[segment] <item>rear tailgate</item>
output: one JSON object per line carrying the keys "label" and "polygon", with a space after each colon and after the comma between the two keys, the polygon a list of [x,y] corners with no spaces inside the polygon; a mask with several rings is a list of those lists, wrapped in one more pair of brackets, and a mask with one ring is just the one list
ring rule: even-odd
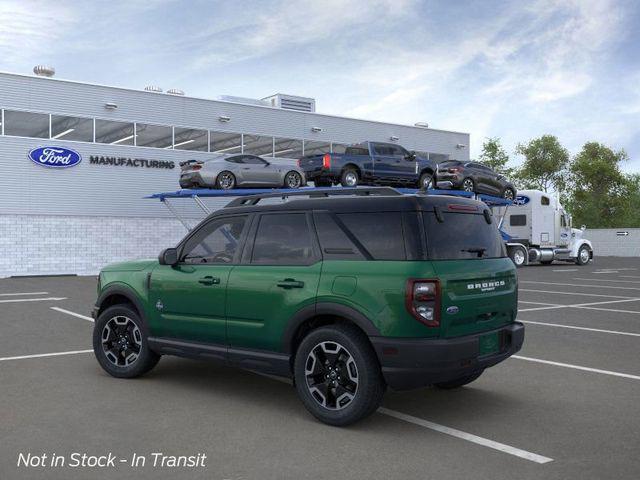
{"label": "rear tailgate", "polygon": [[514,321],[517,313],[517,279],[515,271],[509,259],[498,258],[494,259],[458,260],[436,261],[432,264],[440,281],[441,291],[441,337],[451,337],[473,334],[498,328]]}
{"label": "rear tailgate", "polygon": [[300,158],[298,162],[299,167],[302,168],[306,175],[307,174],[318,173],[322,171],[323,167],[323,158],[325,154],[317,154],[315,155],[310,155]]}

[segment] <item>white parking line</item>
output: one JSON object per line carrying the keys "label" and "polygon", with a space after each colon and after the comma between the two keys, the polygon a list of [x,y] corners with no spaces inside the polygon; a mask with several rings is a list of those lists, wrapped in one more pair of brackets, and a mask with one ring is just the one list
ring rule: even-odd
{"label": "white parking line", "polygon": [[4,293],[0,294],[0,296],[13,296],[32,295],[46,295],[50,293],[48,292],[26,292],[24,293]]}
{"label": "white parking line", "polygon": [[501,443],[462,431],[448,427],[416,417],[382,407],[378,411],[378,412],[406,422],[414,424],[458,438],[490,448],[534,462],[541,464],[552,462],[552,458],[546,457]]}
{"label": "white parking line", "polygon": [[640,276],[634,275],[620,275],[620,278],[640,278]]}
{"label": "white parking line", "polygon": [[584,306],[574,306],[574,308],[585,309],[602,311],[620,313],[636,314],[640,314],[640,311],[630,310],[613,309],[607,308],[603,308]]}
{"label": "white parking line", "polygon": [[8,357],[4,357],[0,358],[0,361],[7,361],[27,359],[60,356],[71,355],[88,353],[92,353],[94,350],[79,350],[75,351],[57,352],[51,353],[39,354],[19,356]]}
{"label": "white parking line", "polygon": [[597,294],[587,293],[567,292],[555,291],[539,290],[535,289],[525,289],[519,288],[519,292],[524,292],[547,293],[551,294],[572,295],[580,296],[599,297],[611,298],[626,299],[631,299],[635,300],[639,298],[626,296],[612,295]]}
{"label": "white parking line", "polygon": [[625,332],[601,329],[583,327],[550,323],[533,321],[521,320],[517,320],[523,323],[537,325],[555,327],[571,329],[602,333],[621,335],[628,336],[640,337],[640,333]]}
{"label": "white parking line", "polygon": [[49,301],[56,301],[65,300],[68,298],[66,297],[47,297],[45,298],[41,298],[19,299],[4,299],[0,300],[0,303],[11,303],[26,302]]}
{"label": "white parking line", "polygon": [[579,271],[579,269],[554,269],[553,272],[570,272]]}
{"label": "white parking line", "polygon": [[580,308],[598,310],[610,311],[614,312],[637,313],[639,312],[624,310],[618,310],[607,308],[597,308],[593,306],[598,305],[604,305],[614,303],[636,302],[640,300],[640,298],[626,298],[619,300],[613,300],[597,302],[583,303],[579,304],[563,305],[556,305],[543,307],[539,307],[524,309],[518,309],[518,312],[522,312],[544,310],[563,308]]}
{"label": "white parking line", "polygon": [[587,278],[582,278],[574,277],[573,280],[579,280],[596,281],[600,282],[604,281],[605,282],[620,283],[624,283],[639,284],[640,282],[640,281],[623,280],[603,279],[597,278],[599,279]]}
{"label": "white parking line", "polygon": [[556,309],[567,308],[570,306],[568,305],[554,305],[552,306],[538,307],[523,309],[518,309],[518,312],[527,312],[534,311],[547,310]]}
{"label": "white parking line", "polygon": [[518,300],[518,303],[531,304],[537,305],[554,306],[562,306],[559,304],[546,303],[540,302],[536,302],[528,301]]}
{"label": "white parking line", "polygon": [[582,284],[564,283],[560,283],[537,281],[527,281],[521,280],[520,283],[528,283],[549,285],[570,286],[582,287],[587,288],[611,288],[623,290],[640,290],[640,287],[626,287],[603,285],[588,285]]}
{"label": "white parking line", "polygon": [[[400,420],[427,428],[474,443],[538,463],[543,464],[553,461],[553,458],[546,457],[520,449],[488,439],[432,422],[383,407],[377,409],[377,413],[393,417]],[[252,373],[278,381],[283,383],[292,384],[291,380],[252,370],[250,370]]]}
{"label": "white parking line", "polygon": [[49,307],[53,310],[73,316],[79,318],[92,322],[94,322],[94,319],[88,316],[83,315],[64,309],[57,307]]}
{"label": "white parking line", "polygon": [[563,367],[573,369],[590,372],[631,379],[636,380],[640,380],[640,376],[624,373],[612,371],[598,369],[576,365],[563,363],[528,357],[513,355],[511,358],[527,361],[544,364]]}

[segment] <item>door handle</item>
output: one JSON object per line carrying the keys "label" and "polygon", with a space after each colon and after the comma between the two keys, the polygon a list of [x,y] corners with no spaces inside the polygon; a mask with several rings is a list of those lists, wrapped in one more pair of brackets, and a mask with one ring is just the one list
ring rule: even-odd
{"label": "door handle", "polygon": [[303,288],[304,286],[304,282],[300,281],[295,281],[297,280],[291,278],[287,278],[283,280],[278,282],[277,285],[278,287],[286,289],[299,288]]}
{"label": "door handle", "polygon": [[205,285],[209,285],[220,284],[220,278],[216,277],[208,276],[206,276],[198,280],[199,283]]}

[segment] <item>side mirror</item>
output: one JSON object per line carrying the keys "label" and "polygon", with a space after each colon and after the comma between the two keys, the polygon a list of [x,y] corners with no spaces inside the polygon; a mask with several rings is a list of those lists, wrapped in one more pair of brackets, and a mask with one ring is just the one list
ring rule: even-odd
{"label": "side mirror", "polygon": [[414,151],[409,151],[409,152],[406,156],[405,154],[405,159],[409,161],[414,161],[416,158],[416,152]]}
{"label": "side mirror", "polygon": [[162,251],[159,256],[159,263],[162,265],[168,265],[173,266],[178,263],[178,254],[176,248],[167,248]]}
{"label": "side mirror", "polygon": [[584,230],[582,231],[586,230],[586,225],[582,225],[581,228],[581,230]]}

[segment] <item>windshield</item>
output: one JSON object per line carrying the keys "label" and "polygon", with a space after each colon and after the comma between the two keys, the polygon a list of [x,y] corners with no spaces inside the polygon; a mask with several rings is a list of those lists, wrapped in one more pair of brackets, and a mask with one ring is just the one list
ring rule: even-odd
{"label": "windshield", "polygon": [[434,213],[423,213],[427,241],[428,259],[435,260],[482,259],[506,257],[506,251],[495,221],[489,224],[483,214],[442,212],[441,217],[442,221],[439,221]]}

